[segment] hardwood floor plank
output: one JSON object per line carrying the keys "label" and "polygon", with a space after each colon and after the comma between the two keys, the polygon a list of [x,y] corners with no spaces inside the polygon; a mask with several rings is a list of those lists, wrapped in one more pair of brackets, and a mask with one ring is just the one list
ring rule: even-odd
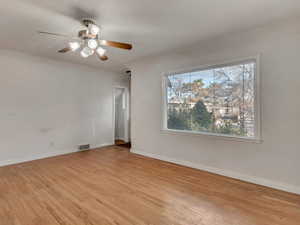
{"label": "hardwood floor plank", "polygon": [[130,153],[124,148],[112,146],[100,149],[54,157],[0,168],[0,225],[142,225],[270,225],[300,225],[300,196],[241,181],[186,167],[153,159]]}

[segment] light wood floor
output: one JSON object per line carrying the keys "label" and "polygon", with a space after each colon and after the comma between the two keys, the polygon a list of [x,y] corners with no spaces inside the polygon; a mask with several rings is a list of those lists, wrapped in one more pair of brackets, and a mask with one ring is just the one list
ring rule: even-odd
{"label": "light wood floor", "polygon": [[108,147],[94,151],[83,152],[61,156],[0,168],[0,225],[142,225],[262,225],[300,225],[300,196],[283,192],[196,170],[132,154],[120,147]]}

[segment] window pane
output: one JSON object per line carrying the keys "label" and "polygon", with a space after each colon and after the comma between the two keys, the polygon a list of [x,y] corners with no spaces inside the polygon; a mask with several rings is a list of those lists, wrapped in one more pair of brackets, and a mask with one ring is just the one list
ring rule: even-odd
{"label": "window pane", "polygon": [[254,104],[254,98],[255,62],[219,67],[187,73],[177,74],[167,76],[167,114],[168,118],[167,125],[167,129],[186,130],[198,132],[205,132],[235,136],[251,137],[255,137]]}
{"label": "window pane", "polygon": [[189,74],[179,74],[181,75],[176,75],[168,77],[168,128],[171,129],[186,130],[190,130],[191,119],[190,114],[190,101],[191,91],[188,80],[189,80],[190,76]]}

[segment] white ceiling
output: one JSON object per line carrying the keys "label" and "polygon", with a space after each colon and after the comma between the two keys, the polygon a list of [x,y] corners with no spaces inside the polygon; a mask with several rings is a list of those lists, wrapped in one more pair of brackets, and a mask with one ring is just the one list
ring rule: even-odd
{"label": "white ceiling", "polygon": [[[0,48],[13,49],[51,58],[85,64],[118,71],[125,69],[128,63],[145,56],[157,54],[165,51],[194,43],[198,41],[222,34],[268,23],[274,20],[298,15],[300,11],[300,0],[159,0],[70,0],[13,0],[7,1],[1,0],[1,6],[0,11],[1,15],[0,26],[1,30],[0,41]],[[105,39],[132,43],[134,47],[132,51],[127,51],[110,48],[108,50],[109,61],[101,62],[95,57],[84,59],[77,53],[58,54],[57,50],[66,46],[68,39],[64,38],[38,35],[36,31],[41,30],[60,33],[75,36],[81,27],[79,20],[86,17],[93,17],[102,29],[102,37]]]}

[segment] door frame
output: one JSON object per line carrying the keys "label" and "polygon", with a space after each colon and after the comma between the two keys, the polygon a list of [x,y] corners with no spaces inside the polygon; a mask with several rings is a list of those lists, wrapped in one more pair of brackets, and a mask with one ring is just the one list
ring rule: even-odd
{"label": "door frame", "polygon": [[118,89],[123,89],[124,99],[125,108],[124,113],[124,140],[126,143],[129,142],[129,107],[130,105],[129,100],[130,102],[129,95],[129,91],[128,87],[124,86],[113,86],[113,114],[112,118],[113,134],[112,132],[113,140],[113,144],[115,141],[115,123],[116,123],[115,119],[115,115],[116,111],[115,108],[116,94],[115,90]]}

